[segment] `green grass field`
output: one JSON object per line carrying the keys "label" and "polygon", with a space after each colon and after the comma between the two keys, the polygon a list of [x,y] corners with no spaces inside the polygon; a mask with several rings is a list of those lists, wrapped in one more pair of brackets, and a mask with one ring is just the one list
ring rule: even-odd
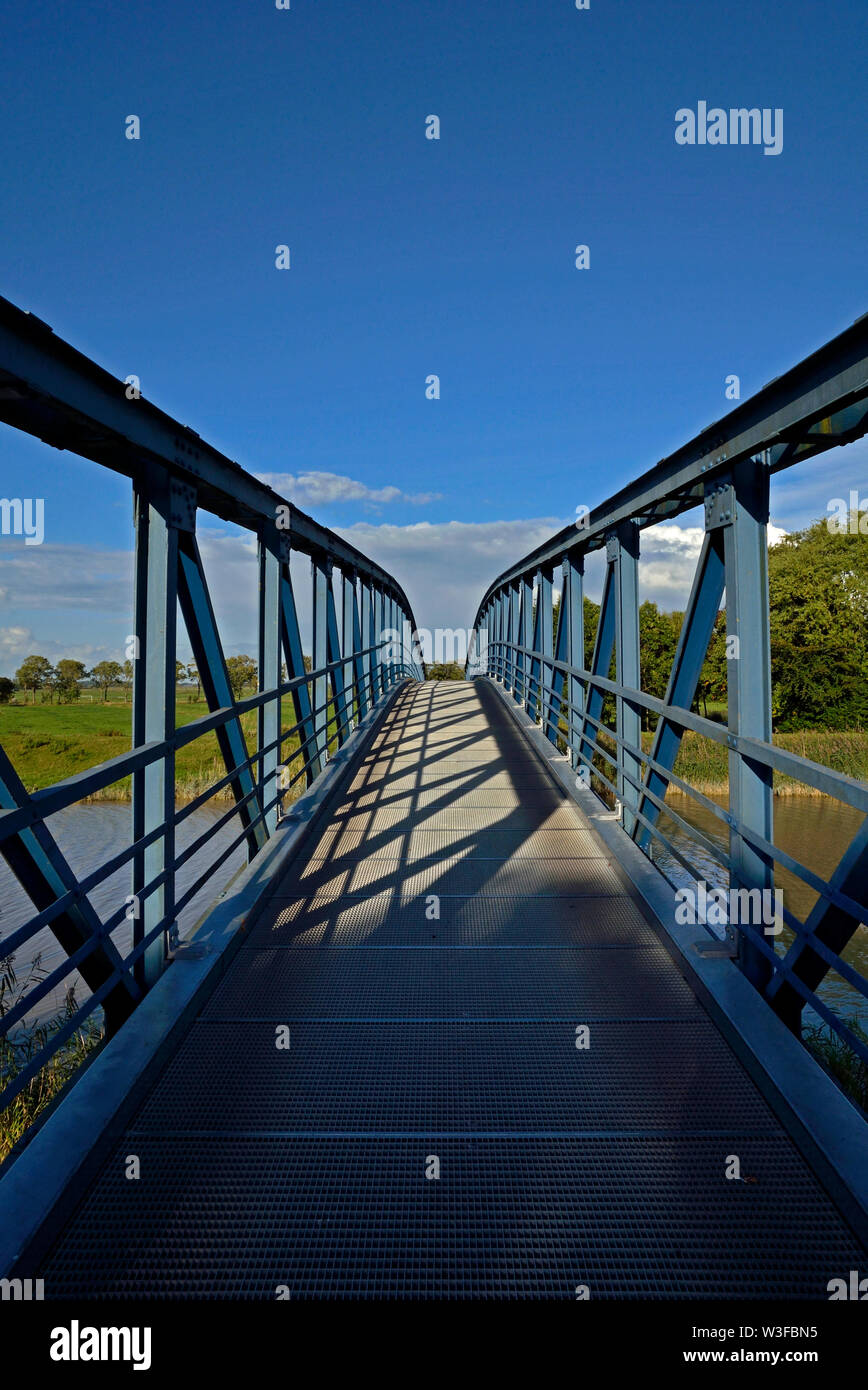
{"label": "green grass field", "polygon": [[[0,706],[0,740],[28,791],[34,792],[128,751],[131,745],[132,707],[121,692],[110,692],[109,700],[95,699],[66,705],[17,703]],[[177,752],[176,779],[178,799],[192,799],[226,774],[215,733],[211,731]],[[178,695],[176,727],[182,726],[209,713],[205,700],[183,690]],[[95,800],[127,800],[132,793],[129,776],[105,789]],[[257,714],[249,713],[240,718],[250,754],[257,746]],[[295,735],[284,746],[282,762],[291,764],[293,774],[301,762],[291,763],[292,753],[299,745]],[[283,730],[291,728],[294,722],[291,699],[283,701]],[[231,800],[231,793],[227,787],[215,799]],[[294,789],[298,795],[303,788],[301,778]]]}

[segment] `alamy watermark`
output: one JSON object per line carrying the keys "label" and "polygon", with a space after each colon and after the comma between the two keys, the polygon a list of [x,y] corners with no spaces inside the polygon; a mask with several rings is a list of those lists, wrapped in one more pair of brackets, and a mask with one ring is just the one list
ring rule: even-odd
{"label": "alamy watermark", "polygon": [[764,155],[779,155],[783,148],[783,108],[709,108],[706,101],[699,100],[696,111],[690,108],[681,108],[675,112],[675,142],[681,145],[762,145]]}
{"label": "alamy watermark", "polygon": [[735,888],[710,887],[699,879],[694,885],[677,889],[675,896],[675,920],[680,925],[692,925],[703,924],[712,926],[743,925],[762,927],[765,935],[779,935],[783,926],[783,889]]}
{"label": "alamy watermark", "polygon": [[25,545],[41,545],[44,539],[44,499],[18,498],[0,498],[0,533],[4,536],[23,536]]}

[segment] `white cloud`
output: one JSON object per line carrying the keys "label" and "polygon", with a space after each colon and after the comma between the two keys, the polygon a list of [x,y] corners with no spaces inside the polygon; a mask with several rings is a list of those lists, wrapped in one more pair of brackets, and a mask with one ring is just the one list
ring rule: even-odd
{"label": "white cloud", "polygon": [[426,504],[439,499],[441,494],[434,492],[408,493],[395,486],[389,485],[379,488],[371,488],[359,481],[346,476],[333,473],[312,471],[295,475],[287,473],[260,473],[255,476],[280,495],[302,507],[314,507],[337,502],[359,501],[369,506],[401,502],[415,505]]}
{"label": "white cloud", "polygon": [[[7,593],[8,626],[0,630],[0,671],[11,671],[33,650],[54,661],[65,655],[91,664],[101,659],[123,659],[122,645],[132,625],[132,553],[123,551],[95,551],[83,546],[45,545],[4,552],[1,573]],[[497,576],[564,526],[564,518],[543,517],[515,521],[419,523],[403,525],[362,521],[340,529],[340,534],[398,579],[408,596],[418,625],[424,628],[468,628],[484,591]],[[258,572],[255,536],[217,527],[200,527],[198,540],[225,654],[256,653]],[[642,532],[639,570],[640,600],[650,599],[666,610],[685,608],[705,530],[690,519],[653,525]],[[293,581],[305,650],[310,644],[310,564],[300,553],[293,559]],[[585,594],[599,602],[605,562],[602,550],[587,557]],[[182,623],[178,628],[179,658],[185,661],[190,653]],[[769,526],[771,544],[786,533],[778,526]],[[32,627],[26,611],[40,612]]]}
{"label": "white cloud", "polygon": [[539,518],[527,520],[472,523],[453,521],[442,523],[422,522],[404,526],[360,522],[346,528],[336,528],[346,539],[395,576],[409,598],[418,625],[428,628],[468,628],[473,621],[478,603],[489,584],[514,561],[544,541],[563,523],[555,518]]}

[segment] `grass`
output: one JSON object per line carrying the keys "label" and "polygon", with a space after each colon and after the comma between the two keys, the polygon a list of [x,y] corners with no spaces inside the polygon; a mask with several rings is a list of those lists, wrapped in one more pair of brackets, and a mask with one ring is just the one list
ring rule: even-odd
{"label": "grass", "polygon": [[[132,712],[124,697],[66,705],[14,703],[0,707],[0,741],[29,792],[39,790],[127,752],[131,747]],[[193,799],[226,774],[215,732],[208,732],[176,753],[176,793],[180,801]],[[177,704],[176,728],[208,714],[206,700],[181,692]],[[131,777],[125,777],[88,800],[125,801],[131,797]],[[257,715],[252,712],[240,716],[248,750],[252,755],[257,745]],[[300,743],[294,735],[285,743],[282,755],[284,764],[290,763],[293,775],[300,767],[300,759],[291,760]],[[215,796],[214,801],[232,801],[231,789],[227,787]],[[283,717],[283,731],[293,727],[294,717]],[[292,716],[291,700],[283,701],[284,716]],[[292,790],[300,795],[300,781]]]}
{"label": "grass", "polygon": [[[77,1029],[0,1114],[0,1164],[6,1158],[15,1144],[56,1097],[85,1060],[102,1043],[103,1031],[101,1024],[91,1016]],[[0,1038],[0,1082],[6,1087],[39,1054],[52,1037],[74,1014],[77,1006],[73,989],[68,993],[64,1010],[45,1022],[35,1025],[23,1019],[9,1036]],[[0,960],[0,1019],[4,1016],[47,975],[38,956],[31,962],[22,978],[16,974],[14,956]]]}
{"label": "grass", "polygon": [[[813,730],[774,734],[773,741],[775,746],[862,781],[868,781],[868,732]],[[675,773],[698,790],[707,793],[727,790],[728,785],[728,759],[726,747],[688,730],[683,738],[674,769]],[[776,795],[822,795],[813,788],[787,775],[774,771],[773,786]],[[643,734],[643,748],[650,750],[653,734]]]}
{"label": "grass", "polygon": [[[830,1073],[846,1093],[864,1110],[868,1111],[868,1066],[846,1043],[840,1036],[823,1025],[806,1024],[803,1031],[803,1040],[808,1048]],[[848,1028],[861,1042],[868,1044],[868,1035],[855,1018],[842,1020]]]}

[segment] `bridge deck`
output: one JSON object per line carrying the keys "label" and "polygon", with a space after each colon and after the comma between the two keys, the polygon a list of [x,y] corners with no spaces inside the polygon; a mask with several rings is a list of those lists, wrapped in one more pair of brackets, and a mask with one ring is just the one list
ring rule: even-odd
{"label": "bridge deck", "polygon": [[[479,685],[431,683],[405,689],[307,859],[276,884],[268,907],[103,1166],[42,1268],[49,1296],[146,1294],[273,1298],[280,1284],[295,1298],[307,1296],[561,1296],[587,1284],[591,1296],[825,1296],[826,1281],[859,1266],[860,1248],[819,1182],[663,947],[639,900],[574,805],[552,780],[492,691]],[[727,1156],[739,1155],[744,1182],[724,1179]],[[579,1024],[590,1025],[590,1049],[575,1047]],[[275,1047],[275,1029],[290,1027],[290,1050]],[[140,1158],[140,1180],[124,1176],[130,1154]],[[440,1180],[425,1178],[435,1156]]]}

